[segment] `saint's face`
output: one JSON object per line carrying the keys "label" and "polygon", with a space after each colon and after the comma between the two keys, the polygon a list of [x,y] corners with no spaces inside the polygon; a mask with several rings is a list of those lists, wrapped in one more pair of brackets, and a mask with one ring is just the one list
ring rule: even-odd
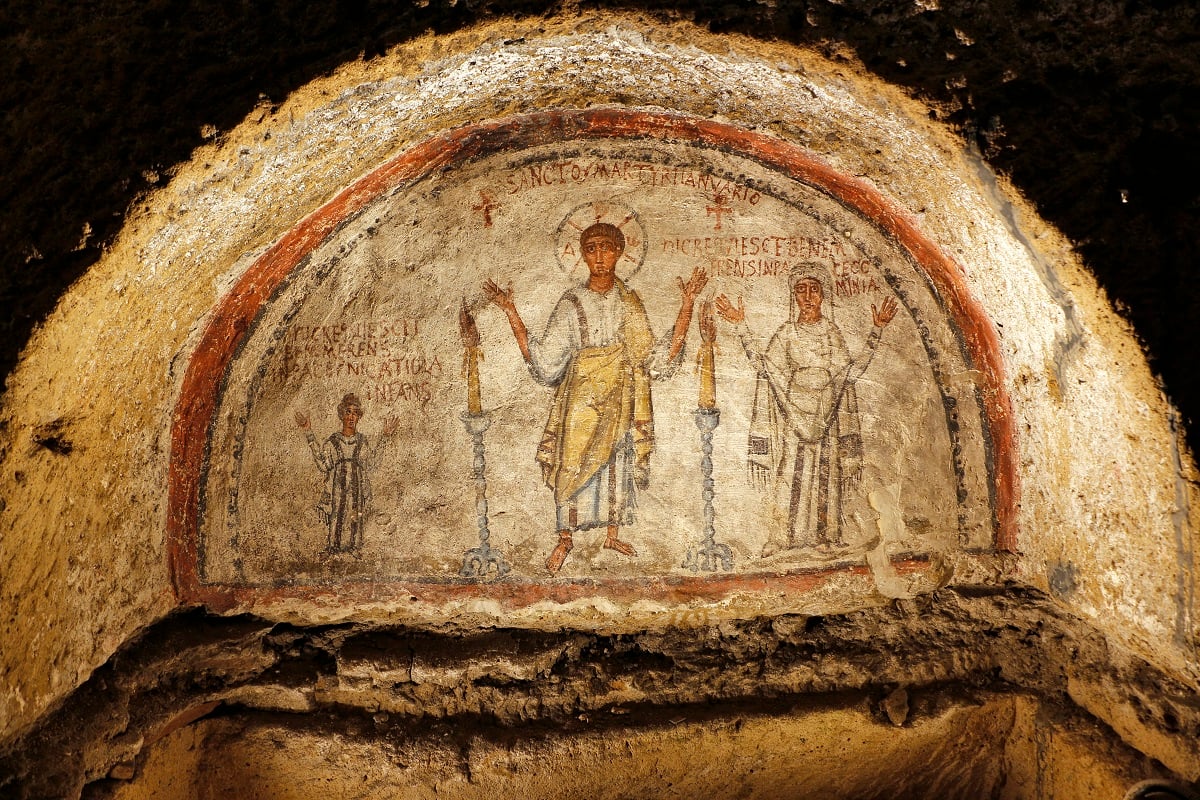
{"label": "saint's face", "polygon": [[361,408],[355,405],[347,405],[344,410],[341,419],[345,430],[355,431],[357,424],[361,417],[362,413]]}
{"label": "saint's face", "polygon": [[623,252],[613,240],[603,237],[593,237],[582,243],[583,257],[593,277],[608,277],[614,275],[616,264]]}
{"label": "saint's face", "polygon": [[816,278],[804,278],[796,282],[794,289],[794,296],[797,307],[797,317],[799,321],[807,323],[817,322],[822,318],[821,305],[823,298],[823,292],[821,284]]}

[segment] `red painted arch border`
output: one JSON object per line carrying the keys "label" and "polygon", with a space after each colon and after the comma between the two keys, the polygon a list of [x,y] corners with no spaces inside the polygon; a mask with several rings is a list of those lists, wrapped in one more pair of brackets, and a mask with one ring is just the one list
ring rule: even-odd
{"label": "red painted arch border", "polygon": [[[167,519],[169,566],[178,599],[226,609],[269,597],[316,596],[332,591],[309,585],[265,589],[203,584],[198,573],[199,495],[209,426],[216,409],[223,376],[256,315],[297,265],[344,222],[386,192],[467,159],[542,144],[579,139],[639,139],[710,146],[748,158],[827,193],[862,214],[899,243],[926,274],[962,334],[964,344],[982,378],[980,383],[991,442],[992,474],[997,529],[996,550],[1016,551],[1018,482],[1012,405],[1006,390],[998,336],[987,315],[966,289],[962,268],[923,235],[910,215],[896,208],[866,182],[842,175],[796,144],[723,123],[675,114],[610,108],[548,111],[455,129],[424,140],[357,181],[292,228],[257,259],[215,307],[187,367],[172,420]],[[504,589],[504,584],[453,584],[389,583],[337,587],[341,600],[424,595],[435,600],[480,596],[522,602],[578,596],[567,584],[549,581]],[[721,598],[733,591],[754,591],[762,576],[661,579],[663,599]],[[766,588],[811,588],[818,575],[772,576]],[[621,580],[593,586],[589,594],[625,594]],[[640,598],[656,593],[640,581]]]}

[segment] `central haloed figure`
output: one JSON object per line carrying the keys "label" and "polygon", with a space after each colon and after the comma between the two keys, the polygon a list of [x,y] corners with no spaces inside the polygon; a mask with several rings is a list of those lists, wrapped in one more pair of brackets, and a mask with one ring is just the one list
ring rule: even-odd
{"label": "central haloed figure", "polygon": [[605,528],[604,547],[630,557],[637,556],[633,545],[619,538],[620,527],[633,523],[637,490],[648,487],[650,457],[654,444],[650,380],[670,377],[679,365],[695,299],[708,280],[705,271],[696,268],[686,283],[680,279],[681,305],[672,332],[656,341],[641,299],[615,273],[625,251],[625,237],[616,225],[598,221],[581,232],[580,247],[590,275],[586,284],[567,290],[556,304],[541,338],[531,337],[515,306],[511,288],[503,289],[489,279],[483,286],[488,296],[506,314],[522,354],[535,381],[556,388],[537,456],[546,484],[554,493],[558,539],[545,564],[550,573],[557,573],[572,550],[575,531]]}

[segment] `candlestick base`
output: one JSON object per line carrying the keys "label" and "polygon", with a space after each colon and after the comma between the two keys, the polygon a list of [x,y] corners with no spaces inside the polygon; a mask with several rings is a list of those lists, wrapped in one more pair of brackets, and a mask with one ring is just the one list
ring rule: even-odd
{"label": "candlestick base", "polygon": [[704,545],[691,548],[682,566],[694,572],[702,571],[711,572],[722,570],[728,571],[732,569],[733,562],[731,549],[727,544],[713,542]]}
{"label": "candlestick base", "polygon": [[474,414],[467,412],[460,415],[472,439],[473,451],[473,473],[476,495],[476,509],[479,532],[479,546],[465,551],[463,565],[458,574],[465,578],[484,579],[490,575],[496,579],[505,575],[512,570],[497,547],[491,547],[486,492],[486,467],[483,434],[491,426],[490,412]]}
{"label": "candlestick base", "polygon": [[464,555],[464,562],[459,572],[460,577],[480,579],[487,578],[492,572],[495,578],[503,577],[511,571],[511,567],[507,563],[500,550],[485,544],[479,547],[468,550]]}
{"label": "candlestick base", "polygon": [[720,569],[731,570],[733,563],[732,552],[729,546],[715,541],[715,517],[713,505],[715,490],[712,474],[712,436],[720,421],[719,409],[713,408],[698,408],[694,415],[695,422],[700,432],[702,457],[701,464],[702,486],[702,497],[704,505],[704,537],[699,544],[690,549],[682,566],[694,572],[701,571],[715,572]]}

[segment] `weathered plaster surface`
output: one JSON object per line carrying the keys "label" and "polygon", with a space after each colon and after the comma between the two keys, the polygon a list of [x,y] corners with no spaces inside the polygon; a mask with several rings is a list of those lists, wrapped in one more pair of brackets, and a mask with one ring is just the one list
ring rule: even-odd
{"label": "weathered plaster surface", "polygon": [[[1148,660],[1194,682],[1196,663],[1193,467],[1188,456],[1176,457],[1169,413],[1136,344],[1055,233],[1008,199],[945,132],[929,124],[925,111],[885,86],[800,51],[702,35],[687,26],[648,29],[640,20],[606,17],[553,23],[510,22],[446,38],[428,37],[314,83],[277,108],[264,108],[184,167],[168,187],[146,199],[106,258],[76,285],[35,338],[10,383],[1,417],[4,499],[0,560],[3,646],[0,650],[0,738],[11,739],[73,689],[138,631],[173,608],[165,536],[170,423],[184,369],[202,330],[205,316],[260,252],[357,177],[432,133],[469,122],[550,108],[606,104],[676,110],[776,135],[811,149],[839,172],[869,181],[963,268],[965,285],[996,323],[1015,411],[1021,488],[1019,575]],[[495,607],[475,606],[462,624],[483,623],[503,615]],[[322,617],[301,603],[277,614],[314,622]],[[627,609],[595,606],[587,613],[607,617]],[[384,603],[366,613],[386,619],[395,609]]]}
{"label": "weathered plaster surface", "polygon": [[[187,372],[175,426],[171,489],[174,580],[185,595],[219,606],[337,590],[335,605],[350,613],[363,597],[404,599],[404,618],[445,618],[435,604],[471,596],[501,600],[513,612],[537,598],[559,603],[592,596],[669,610],[686,600],[728,600],[707,613],[744,614],[730,595],[777,597],[754,612],[799,610],[799,592],[822,585],[831,573],[868,564],[872,571],[933,572],[956,553],[1010,551],[1015,543],[1011,418],[990,322],[964,295],[957,267],[863,184],[832,174],[804,151],[688,116],[606,111],[530,115],[428,141],[369,175],[259,258],[217,310]],[[551,395],[534,384],[500,314],[480,295],[487,280],[514,287],[537,338],[560,293],[581,291],[580,231],[599,218],[625,227],[628,245],[616,271],[668,339],[684,277],[707,283],[706,296],[748,303],[745,329],[711,320],[722,348],[698,377],[659,361],[664,387],[654,390],[652,483],[640,491],[622,535],[648,552],[616,554],[581,545],[557,583],[543,564],[556,527],[533,455]],[[758,384],[741,348],[761,348],[790,313],[790,270],[820,276],[824,319],[862,368],[828,396],[842,412],[823,459],[837,467],[861,457],[864,470],[818,511],[830,521],[830,533],[804,526],[789,532],[788,501],[800,505],[791,468],[747,486],[747,433],[775,436],[758,402],[773,402],[764,381],[783,387],[807,373],[777,367]],[[697,384],[726,420],[713,439],[717,531],[726,563],[697,566],[693,554],[703,530],[696,428]],[[462,578],[463,553],[476,539],[478,496],[472,496],[464,413],[489,423],[476,445],[486,457],[494,569]],[[315,436],[308,410],[324,415],[349,390],[371,418],[368,440]],[[353,481],[374,489],[348,504],[329,471],[334,445],[342,455],[355,451]],[[475,386],[455,366],[464,348],[457,331],[468,308],[478,319]],[[498,623],[550,625],[546,617],[517,617],[511,611]],[[863,453],[838,456],[839,437],[853,437]],[[313,510],[324,489],[328,505],[323,525]],[[553,314],[575,314],[564,299]],[[553,619],[579,625],[574,612]]]}

